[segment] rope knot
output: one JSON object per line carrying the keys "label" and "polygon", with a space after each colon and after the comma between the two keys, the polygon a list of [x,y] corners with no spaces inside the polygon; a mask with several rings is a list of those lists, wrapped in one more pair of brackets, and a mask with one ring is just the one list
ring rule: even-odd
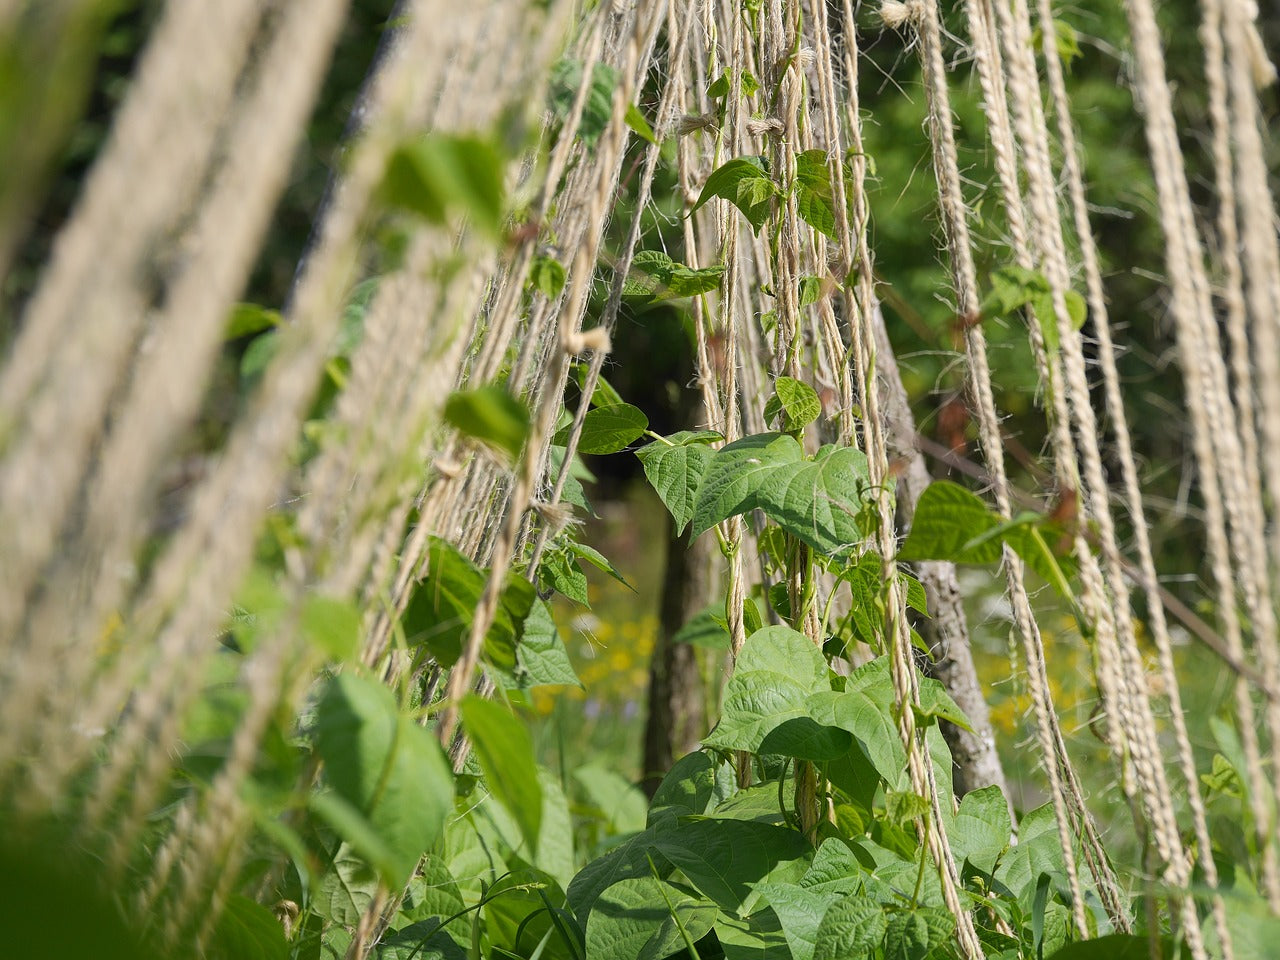
{"label": "rope knot", "polygon": [[717,117],[716,112],[708,112],[703,114],[695,114],[683,115],[675,121],[675,131],[678,136],[682,136],[703,129],[714,127]]}
{"label": "rope knot", "polygon": [[925,0],[884,0],[880,7],[880,17],[885,26],[891,29],[897,30],[907,26],[916,26],[923,21],[925,14]]}
{"label": "rope knot", "polygon": [[782,121],[776,118],[749,118],[744,124],[746,130],[750,135],[757,136],[768,134],[780,135],[784,129]]}

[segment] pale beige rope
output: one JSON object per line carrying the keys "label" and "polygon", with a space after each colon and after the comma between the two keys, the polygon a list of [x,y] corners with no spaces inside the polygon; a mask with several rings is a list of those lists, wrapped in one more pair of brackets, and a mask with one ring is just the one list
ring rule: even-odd
{"label": "pale beige rope", "polygon": [[129,822],[135,827],[147,806],[146,797],[162,779],[164,750],[153,743],[168,744],[176,732],[177,718],[194,691],[200,673],[194,662],[209,649],[208,638],[222,616],[226,598],[239,580],[251,556],[253,535],[271,504],[332,337],[355,260],[364,215],[390,150],[414,118],[421,115],[436,72],[423,65],[448,63],[431,49],[448,38],[439,28],[442,12],[433,8],[434,0],[419,0],[400,46],[374,86],[371,112],[378,117],[352,151],[350,165],[325,223],[319,244],[300,283],[288,327],[282,331],[279,350],[248,413],[240,421],[215,472],[194,495],[190,522],[179,532],[161,560],[138,615],[139,628],[169,618],[156,643],[157,665],[137,691],[134,707],[114,741],[97,790],[86,811],[88,824],[106,813],[122,780],[132,774],[139,749],[150,739],[142,774],[135,780]]}
{"label": "pale beige rope", "polygon": [[[1280,247],[1276,227],[1276,207],[1271,189],[1270,168],[1260,126],[1262,120],[1255,82],[1274,80],[1274,69],[1265,58],[1255,24],[1257,9],[1251,0],[1224,0],[1222,7],[1230,97],[1230,117],[1238,175],[1237,183],[1246,277],[1246,292],[1256,343],[1265,414],[1262,423],[1265,459],[1263,473],[1273,505],[1280,499],[1280,381],[1280,339],[1275,331],[1280,309]],[[1256,508],[1247,521],[1251,535],[1250,567],[1259,596],[1256,601],[1263,618],[1255,629],[1256,653],[1270,692],[1280,694],[1280,645],[1275,619],[1276,597],[1273,579],[1268,574],[1268,558],[1273,572],[1280,570],[1280,523],[1272,516],[1269,558],[1263,547],[1263,500],[1256,489],[1249,489],[1247,500]],[[1272,783],[1280,770],[1280,695],[1271,695],[1265,707],[1271,742]],[[1272,799],[1280,811],[1280,782]],[[1244,421],[1244,411],[1238,411],[1237,420]]]}
{"label": "pale beige rope", "polygon": [[[308,116],[346,8],[344,0],[325,0],[302,15],[292,9],[276,30],[254,88],[227,139],[227,159],[193,229],[193,258],[174,285],[154,322],[153,340],[138,366],[102,454],[96,477],[89,482],[89,504],[80,537],[67,548],[69,557],[43,603],[32,616],[31,635],[44,638],[42,660],[52,684],[28,683],[5,700],[0,728],[6,732],[0,756],[12,756],[28,725],[40,724],[46,739],[39,752],[46,759],[35,770],[56,793],[76,750],[56,761],[49,754],[68,751],[50,716],[72,728],[77,703],[87,698],[97,657],[94,645],[108,615],[122,600],[139,537],[144,534],[143,514],[163,457],[178,432],[195,416],[210,368],[220,347],[227,308],[244,282],[289,169],[292,148]],[[55,702],[42,708],[34,705],[42,694]]]}
{"label": "pale beige rope", "polygon": [[[1062,165],[1068,185],[1076,237],[1082,257],[1089,309],[1098,343],[1097,354],[1102,373],[1125,493],[1125,502],[1133,522],[1133,534],[1148,615],[1169,703],[1170,721],[1197,842],[1198,860],[1209,888],[1216,890],[1219,879],[1215,862],[1209,852],[1212,848],[1196,764],[1187,730],[1170,636],[1147,528],[1147,522],[1120,381],[1098,254],[1089,217],[1083,177],[1061,62],[1055,48],[1044,41],[1044,65],[1052,98],[1062,150]],[[1214,893],[1211,904],[1223,957],[1233,957],[1224,901]],[[1039,0],[1039,25],[1043,37],[1050,37],[1054,28],[1052,6],[1045,0]]]}
{"label": "pale beige rope", "polygon": [[[1092,605],[1098,653],[1098,680],[1108,697],[1108,738],[1120,764],[1132,762],[1143,807],[1151,824],[1160,858],[1167,866],[1167,878],[1175,888],[1185,886],[1190,874],[1172,807],[1145,685],[1140,683],[1143,666],[1133,633],[1128,591],[1110,509],[1109,490],[1102,469],[1096,420],[1091,405],[1080,340],[1066,312],[1064,297],[1070,282],[1049,157],[1049,148],[1032,51],[1030,23],[1024,2],[997,1],[996,8],[1004,28],[1015,124],[1024,152],[1030,206],[1034,221],[1033,237],[1053,293],[1065,391],[1069,399],[1079,452],[1083,457],[1084,498],[1097,527],[1106,569],[1100,570],[1083,533],[1076,533],[1076,548],[1086,609]],[[1205,956],[1192,902],[1183,900],[1189,922],[1185,931],[1195,956]],[[1076,453],[1068,439],[1055,441],[1057,463],[1074,461]]]}
{"label": "pale beige rope", "polygon": [[[1212,848],[1197,769],[1187,729],[1166,617],[1151,547],[1141,489],[1124,406],[1099,258],[1090,222],[1078,147],[1069,107],[1061,61],[1054,46],[1046,39],[1043,49],[1046,75],[1052,97],[1075,230],[1085,274],[1088,305],[1098,343],[1097,350],[1125,493],[1151,629],[1165,685],[1176,750],[1194,826],[1199,861],[1207,886],[1216,890],[1218,883],[1217,865],[1209,852]],[[1230,960],[1233,950],[1223,900],[1215,893],[1210,904],[1224,957]],[[1055,29],[1052,8],[1048,0],[1038,0],[1039,26],[1043,37],[1050,38]],[[1207,60],[1213,57],[1206,43]]]}
{"label": "pale beige rope", "polygon": [[[1243,661],[1243,642],[1235,598],[1231,545],[1225,528],[1237,506],[1218,474],[1240,458],[1238,448],[1234,460],[1223,459],[1216,445],[1236,436],[1222,408],[1226,390],[1212,368],[1213,358],[1222,366],[1214,331],[1205,331],[1212,315],[1208,284],[1190,202],[1158,29],[1151,0],[1127,0],[1126,6],[1134,45],[1137,91],[1158,191],[1161,222],[1166,238],[1166,261],[1179,351],[1190,398],[1196,398],[1187,405],[1193,426],[1192,443],[1198,467],[1205,513],[1207,545],[1217,593],[1217,604],[1230,654]],[[1267,806],[1268,781],[1263,772],[1252,696],[1244,684],[1236,683],[1236,701],[1242,745],[1246,756],[1249,801],[1262,855],[1262,888],[1274,910],[1280,907],[1280,873]]]}
{"label": "pale beige rope", "polygon": [[[930,118],[930,130],[941,211],[958,302],[959,316],[976,314],[980,301],[959,171],[952,117],[936,7],[927,0],[920,0],[909,7],[903,4],[881,5],[888,26],[910,24],[917,30]],[[1049,699],[1040,636],[1024,585],[1022,560],[1007,546],[1003,551],[1014,617],[1025,648],[1038,735],[1046,769],[1072,899],[1075,924],[1082,933],[1088,930],[1083,911],[1083,894],[1075,861],[1075,849],[1059,763],[1052,703]],[[970,385],[985,459],[992,474],[997,507],[1002,515],[1010,516],[1009,487],[1004,467],[1003,445],[992,390],[984,335],[979,324],[970,324],[964,333],[970,369]]]}
{"label": "pale beige rope", "polygon": [[[1002,186],[1013,249],[1021,266],[1030,268],[1035,265],[1028,241],[1026,221],[1015,153],[1015,145],[1005,92],[1006,83],[994,13],[988,0],[966,3],[973,53],[977,66],[997,173]],[[1113,875],[1075,776],[1046,687],[1034,699],[1038,726],[1047,729],[1055,753],[1045,761],[1057,764],[1066,789],[1063,797],[1080,837],[1085,858],[1112,916],[1122,915]],[[1051,422],[1056,446],[1067,451],[1069,457],[1059,460],[1060,482],[1073,491],[1077,485],[1065,397],[1058,385],[1061,378],[1059,364],[1049,362],[1038,320],[1033,316],[1028,330],[1040,373],[1050,390],[1054,413]],[[1031,677],[1046,677],[1043,646],[1039,642],[1038,628],[1022,629],[1023,638],[1036,637],[1025,644]],[[1035,622],[1029,608],[1014,618],[1025,626]],[[1074,915],[1078,927],[1083,918],[1081,908]]]}
{"label": "pale beige rope", "polygon": [[[308,679],[306,665],[317,657],[302,645],[295,620],[289,620],[249,659],[245,669],[250,681],[250,717],[240,724],[228,763],[202,802],[210,809],[188,838],[176,830],[169,839],[190,849],[176,860],[186,865],[173,911],[175,930],[184,930],[183,907],[190,916],[202,889],[226,895],[226,877],[235,877],[243,850],[236,845],[238,788],[254,759],[263,727],[281,700],[291,703],[289,675]],[[392,277],[390,295],[379,297],[367,315],[365,337],[353,358],[352,374],[339,405],[337,423],[352,428],[385,416],[377,407],[387,398],[382,382],[398,380],[408,387],[418,374],[412,353],[393,370],[380,370],[391,347],[384,327],[398,315],[403,326],[437,325],[447,337],[450,313],[431,310],[434,305],[423,301],[421,286],[398,290]],[[294,617],[313,575],[322,575],[337,555],[339,565],[349,563],[350,543],[336,523],[344,507],[366,513],[376,507],[375,488],[352,487],[343,497],[330,478],[349,473],[353,446],[360,447],[354,434],[347,444],[332,446],[319,457],[311,473],[318,484],[310,488],[299,517],[299,528],[310,544],[309,555],[290,565]],[[438,100],[453,109],[437,112],[434,123],[448,129],[463,119],[455,112],[460,103],[473,102],[464,120],[486,125],[514,86],[514,71],[501,69],[503,64],[521,63],[522,39],[533,34],[517,17],[503,16],[500,22],[513,32],[509,40],[499,28],[475,32],[483,8],[472,7],[473,24],[463,18],[456,24],[460,35],[484,38],[472,55],[481,62],[454,61],[442,88],[455,94]],[[383,436],[384,448],[370,451],[370,456],[396,473],[398,464],[417,450],[416,434],[402,429]],[[429,268],[446,252],[433,233],[416,240],[405,270],[410,281],[429,276]],[[457,78],[488,77],[483,89],[457,85]],[[474,284],[456,281],[451,287],[475,294]],[[199,924],[197,940],[211,931],[207,918]],[[491,4],[488,12],[510,13],[499,4]]]}
{"label": "pale beige rope", "polygon": [[[458,707],[463,696],[471,690],[486,634],[494,618],[506,572],[510,569],[525,517],[540,479],[541,452],[554,431],[571,357],[589,346],[578,331],[606,220],[606,206],[613,195],[615,179],[627,133],[623,115],[636,86],[636,76],[654,42],[661,19],[658,3],[649,3],[646,18],[637,15],[627,49],[627,62],[615,93],[613,115],[597,147],[597,169],[605,171],[587,205],[586,222],[596,225],[576,247],[565,306],[559,317],[559,343],[543,382],[559,387],[560,394],[545,396],[537,411],[507,509],[506,522],[489,559],[490,571],[461,656],[450,672],[445,693],[447,701],[435,732],[446,747],[452,742],[458,723]],[[456,765],[466,755],[452,757]]]}
{"label": "pale beige rope", "polygon": [[[185,208],[211,158],[218,127],[210,119],[224,114],[263,7],[263,0],[232,0],[218,4],[171,4],[156,30],[110,139],[87,181],[83,198],[67,227],[57,237],[48,270],[26,311],[19,336],[0,380],[0,425],[6,438],[0,472],[0,646],[13,650],[24,601],[56,549],[58,532],[88,465],[110,393],[123,376],[145,315],[148,257]],[[27,659],[8,656],[10,664]]]}

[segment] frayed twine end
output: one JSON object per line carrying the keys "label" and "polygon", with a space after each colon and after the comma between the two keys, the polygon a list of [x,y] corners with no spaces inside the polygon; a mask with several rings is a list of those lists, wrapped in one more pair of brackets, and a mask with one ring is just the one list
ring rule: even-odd
{"label": "frayed twine end", "polygon": [[611,351],[611,341],[607,331],[603,328],[597,327],[588,330],[567,334],[562,341],[562,346],[566,353],[577,356],[588,352],[597,353],[607,353]]}
{"label": "frayed twine end", "polygon": [[888,28],[897,30],[907,26],[914,26],[923,21],[925,13],[924,0],[886,0],[881,4],[879,12],[881,20]]}

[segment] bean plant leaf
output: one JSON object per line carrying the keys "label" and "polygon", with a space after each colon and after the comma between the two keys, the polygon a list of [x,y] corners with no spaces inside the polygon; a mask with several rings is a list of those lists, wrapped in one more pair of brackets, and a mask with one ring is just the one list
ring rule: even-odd
{"label": "bean plant leaf", "polygon": [[622,294],[628,303],[636,307],[651,303],[696,296],[719,289],[725,270],[723,264],[695,269],[674,261],[662,251],[646,250],[637,252],[632,261],[631,274],[623,285]]}
{"label": "bean plant leaf", "polygon": [[463,723],[485,776],[485,781],[491,793],[516,821],[530,850],[537,850],[542,814],[542,792],[534,759],[533,746],[528,730],[502,706],[471,694],[462,701],[461,712]]}
{"label": "bean plant leaf", "polygon": [[277,311],[249,302],[242,302],[234,305],[227,319],[223,334],[224,339],[229,341],[275,329],[283,322],[282,315]]}
{"label": "bean plant leaf", "polygon": [[918,502],[911,530],[898,555],[900,560],[950,560],[957,563],[992,563],[1000,561],[1002,542],[988,535],[1004,522],[976,495],[956,484],[946,481],[936,481],[925,489]]}
{"label": "bean plant leaf", "polygon": [[799,443],[791,436],[777,433],[764,433],[750,436],[726,445],[714,453],[698,491],[694,507],[691,535],[697,536],[717,523],[757,507],[757,493],[763,478],[782,465],[797,464],[803,459],[803,453]]}
{"label": "bean plant leaf", "polygon": [[382,185],[384,202],[413,212],[434,223],[447,223],[456,214],[464,215],[488,235],[496,237],[502,225],[506,204],[503,161],[497,145],[489,139],[473,136],[448,134],[434,131],[400,144],[389,157]]}
{"label": "bean plant leaf", "polygon": [[628,127],[639,136],[655,147],[658,143],[655,133],[643,114],[635,104],[629,104],[624,119]]}
{"label": "bean plant leaf", "polygon": [[[588,410],[585,416],[577,450],[582,454],[603,455],[615,453],[623,449],[640,437],[648,427],[648,419],[643,412],[631,404],[623,403],[601,406]],[[567,443],[570,427],[566,426],[555,435],[552,442],[562,446]]]}
{"label": "bean plant leaf", "polygon": [[560,549],[549,554],[542,562],[539,568],[539,577],[541,581],[566,597],[586,607],[590,606],[587,580],[574,555],[568,549]]}
{"label": "bean plant leaf", "polygon": [[766,422],[772,421],[780,412],[784,417],[783,429],[788,432],[797,433],[821,415],[821,403],[816,392],[807,383],[785,376],[779,376],[775,384],[775,393],[766,405],[764,413]]}
{"label": "bean plant leaf", "polygon": [[728,650],[731,644],[731,637],[720,614],[724,607],[717,603],[703,608],[673,635],[671,640],[673,644],[688,643],[705,649]]}
{"label": "bean plant leaf", "polygon": [[513,459],[518,458],[527,438],[530,426],[530,417],[527,407],[500,386],[488,385],[473,390],[457,391],[449,396],[444,407],[444,419],[464,435],[480,441],[508,455]]}
{"label": "bean plant leaf", "polygon": [[322,878],[312,902],[317,913],[325,919],[337,924],[355,926],[372,903],[382,882],[373,868],[344,841],[339,847]]}
{"label": "bean plant leaf", "polygon": [[770,906],[779,920],[793,960],[813,960],[816,943],[824,914],[841,897],[841,893],[831,890],[809,889],[795,883],[764,883],[756,887],[761,899]]}
{"label": "bean plant leaf", "polygon": [[869,902],[865,893],[849,894],[831,905],[823,916],[817,932],[812,960],[843,960],[850,957],[870,956],[883,939],[887,924],[883,909],[877,903]]}
{"label": "bean plant leaf", "polygon": [[[453,545],[440,538],[433,537],[428,540],[428,576],[415,588],[401,621],[409,646],[423,645],[440,664],[451,667],[458,659],[485,587],[486,575]],[[513,663],[518,627],[508,606],[500,605],[486,639],[486,659],[507,661],[507,667]]]}
{"label": "bean plant leaf", "polygon": [[377,947],[376,960],[465,960],[467,953],[441,928],[441,917],[432,917],[408,925],[387,935]]}
{"label": "bean plant leaf", "polygon": [[817,760],[830,759],[849,749],[850,743],[838,730],[825,730],[809,716],[808,701],[816,694],[829,691],[825,661],[817,647],[806,636],[784,626],[769,626],[756,631],[744,643],[733,674],[727,686],[721,720],[703,743],[720,749],[759,752],[770,737],[769,750]]}
{"label": "bean plant leaf", "polygon": [[800,461],[776,467],[761,478],[754,503],[784,529],[815,549],[822,556],[837,558],[848,556],[865,537],[859,517],[864,489],[870,480],[865,454],[853,448],[829,445],[821,448],[813,461]]}
{"label": "bean plant leaf", "polygon": [[286,960],[290,955],[290,947],[279,921],[268,908],[244,896],[231,895],[217,921],[207,955],[212,960]]}
{"label": "bean plant leaf", "polygon": [[608,575],[619,583],[631,589],[631,586],[622,574],[612,562],[600,552],[589,545],[570,539],[568,543],[568,549],[581,560],[585,561]]}
{"label": "bean plant leaf", "polygon": [[781,862],[799,860],[812,849],[802,835],[789,828],[762,823],[732,819],[693,819],[679,824],[654,839],[652,847],[678,869],[693,886],[727,912],[737,913],[747,899],[753,886],[762,880]]}
{"label": "bean plant leaf", "polygon": [[[589,88],[578,127],[577,137],[589,146],[594,145],[606,128],[613,114],[614,93],[619,79],[618,71],[606,63],[596,63],[592,69]],[[549,100],[553,115],[562,122],[567,121],[583,81],[584,65],[578,60],[566,58],[557,62],[552,68],[549,86]]]}
{"label": "bean plant leaf", "polygon": [[557,260],[548,256],[538,256],[533,261],[530,267],[529,279],[532,286],[549,299],[555,299],[563,289],[566,281],[566,270]]}
{"label": "bean plant leaf", "polygon": [[[707,96],[712,99],[719,99],[725,97],[730,93],[734,68],[730,68],[708,86]],[[741,74],[742,95],[746,97],[753,96],[760,88],[759,82],[753,74],[744,70]]]}
{"label": "bean plant leaf", "polygon": [[1007,801],[999,787],[993,785],[968,792],[962,799],[952,829],[948,832],[956,858],[989,875],[993,872],[1000,857],[1009,846],[1012,833],[1012,824]]}
{"label": "bean plant leaf", "polygon": [[770,178],[766,158],[759,156],[744,156],[729,161],[710,174],[693,209],[694,212],[714,197],[725,199],[738,208],[757,233],[769,215],[774,200],[780,191]]}
{"label": "bean plant leaf", "polygon": [[[1047,960],[1149,960],[1153,953],[1150,938],[1142,935],[1122,934],[1109,934],[1090,940],[1070,944],[1048,957]],[[1168,959],[1174,955],[1173,945],[1164,939],[1157,944],[1156,955]]]}
{"label": "bean plant leaf", "polygon": [[938,720],[945,720],[962,729],[973,732],[967,717],[947,692],[940,682],[932,678],[922,678],[920,682],[919,695],[920,703],[912,707],[921,727],[929,726]]}
{"label": "bean plant leaf", "polygon": [[600,895],[586,923],[585,954],[593,960],[662,960],[690,942],[698,941],[712,929],[717,913],[715,905],[695,897],[683,889],[649,875],[618,881]]}
{"label": "bean plant leaf", "polygon": [[697,493],[714,453],[707,444],[720,436],[714,433],[683,431],[640,448],[635,454],[641,460],[647,478],[671,514],[675,525],[674,533],[678,537],[693,518]]}
{"label": "bean plant leaf", "polygon": [[311,595],[306,598],[301,611],[300,624],[303,634],[330,658],[341,661],[353,658],[358,648],[360,637],[360,612],[353,603],[322,595]]}
{"label": "bean plant leaf", "polygon": [[953,938],[955,923],[954,918],[944,910],[933,908],[921,908],[891,915],[888,919],[885,934],[885,960],[924,960],[935,948]]}
{"label": "bean plant leaf", "polygon": [[393,857],[382,865],[384,881],[391,886],[402,885],[408,878],[422,853],[438,838],[453,797],[452,775],[438,744],[427,731],[399,712],[391,692],[383,685],[353,673],[343,673],[331,678],[317,706],[316,747],[325,764],[326,778],[340,798],[360,813]]}
{"label": "bean plant leaf", "polygon": [[826,154],[823,150],[808,150],[796,156],[796,171],[795,188],[798,215],[817,231],[832,239],[836,239],[836,223],[833,194]]}

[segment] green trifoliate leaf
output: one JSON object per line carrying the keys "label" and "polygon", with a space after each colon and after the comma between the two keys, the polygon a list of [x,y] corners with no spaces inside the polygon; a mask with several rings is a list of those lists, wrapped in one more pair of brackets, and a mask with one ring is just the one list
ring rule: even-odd
{"label": "green trifoliate leaf", "polygon": [[796,174],[795,187],[798,215],[817,231],[832,239],[836,239],[836,222],[833,193],[826,153],[821,150],[802,151],[796,158]]}
{"label": "green trifoliate leaf", "polygon": [[769,176],[765,158],[758,156],[747,156],[731,160],[717,169],[709,176],[693,208],[694,212],[711,199],[718,197],[727,200],[739,209],[757,232],[769,215],[773,200],[780,192]]}
{"label": "green trifoliate leaf", "polygon": [[500,386],[488,385],[477,389],[453,392],[445,402],[444,419],[464,435],[480,441],[515,458],[519,456],[529,432],[530,420],[527,408]]}
{"label": "green trifoliate leaf", "polygon": [[707,444],[721,437],[709,431],[695,432],[683,431],[640,448],[637,452],[649,481],[672,515],[678,537],[693,517],[696,495],[714,453]]}
{"label": "green trifoliate leaf", "polygon": [[691,534],[697,536],[717,523],[756,508],[758,490],[764,478],[781,466],[800,462],[803,457],[802,449],[794,438],[784,434],[768,433],[747,437],[726,445],[713,454],[696,497]]}
{"label": "green trifoliate leaf", "polygon": [[[631,404],[622,403],[596,407],[588,411],[584,419],[577,450],[582,454],[603,455],[619,452],[642,435],[648,426],[648,420],[644,413]],[[552,443],[563,445],[567,442],[570,428],[566,426],[556,433]]]}

